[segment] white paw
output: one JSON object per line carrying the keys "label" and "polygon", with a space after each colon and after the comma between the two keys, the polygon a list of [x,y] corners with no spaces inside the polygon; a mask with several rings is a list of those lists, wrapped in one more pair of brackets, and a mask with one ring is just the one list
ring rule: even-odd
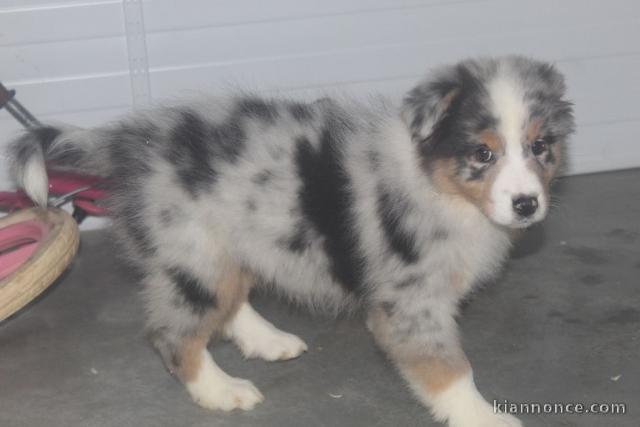
{"label": "white paw", "polygon": [[434,414],[435,418],[441,421],[448,420],[448,427],[522,427],[522,423],[516,418],[508,414],[498,413],[494,412],[494,407],[483,399],[475,386],[471,372],[465,375],[451,384],[447,389],[430,399],[431,407]]}
{"label": "white paw", "polygon": [[459,411],[453,412],[449,418],[449,427],[522,427],[522,423],[512,415],[494,412],[492,407],[487,402],[475,402],[475,405],[471,405]]}
{"label": "white paw", "polygon": [[228,377],[222,381],[212,384],[187,384],[187,388],[193,399],[199,405],[208,409],[227,411],[231,411],[235,409],[250,410],[258,403],[263,401],[264,397],[251,381],[243,379]]}
{"label": "white paw", "polygon": [[250,358],[258,357],[268,361],[287,360],[295,358],[299,356],[308,349],[307,344],[295,335],[277,330],[273,330],[266,334],[254,337],[250,340],[243,339],[242,337],[233,337],[245,357]]}
{"label": "white paw", "polygon": [[247,303],[242,303],[236,315],[225,330],[226,337],[231,339],[238,345],[245,357],[250,358],[258,357],[268,361],[285,360],[296,358],[307,349],[307,345],[299,338],[292,334],[281,331],[264,319]]}

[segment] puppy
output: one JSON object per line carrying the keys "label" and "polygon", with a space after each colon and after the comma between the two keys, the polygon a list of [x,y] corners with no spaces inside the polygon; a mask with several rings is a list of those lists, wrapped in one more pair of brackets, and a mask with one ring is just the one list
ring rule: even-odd
{"label": "puppy", "polygon": [[516,56],[470,60],[439,69],[409,92],[399,108],[379,99],[366,105],[323,99],[311,104],[243,95],[132,114],[117,122],[93,129],[47,126],[27,132],[12,145],[13,171],[17,181],[38,204],[47,205],[46,167],[105,176],[110,193],[108,208],[125,255],[142,273],[150,339],[167,366],[185,385],[192,398],[203,407],[222,410],[251,409],[264,398],[251,381],[230,377],[217,366],[206,347],[213,333],[233,340],[245,356],[276,360],[295,358],[308,348],[300,338],[275,328],[252,308],[246,297],[254,283],[273,283],[277,290],[302,302],[335,310],[359,306],[368,312],[368,327],[418,397],[439,420],[447,420],[450,426],[520,426],[520,422],[508,415],[496,413],[475,388],[471,368],[460,345],[455,319],[458,303],[475,285],[496,275],[509,249],[511,232],[543,220],[549,208],[548,188],[562,160],[563,146],[574,127],[571,104],[565,100],[564,78],[550,64]]}

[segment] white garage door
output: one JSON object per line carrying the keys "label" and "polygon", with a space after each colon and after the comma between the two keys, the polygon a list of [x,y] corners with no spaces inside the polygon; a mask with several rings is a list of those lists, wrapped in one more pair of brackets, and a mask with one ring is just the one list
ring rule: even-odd
{"label": "white garage door", "polygon": [[[236,87],[289,96],[350,92],[359,95],[379,91],[397,100],[431,66],[477,55],[518,53],[552,60],[567,76],[571,95],[576,105],[578,131],[571,148],[571,172],[576,173],[640,166],[640,107],[640,2],[633,0],[538,0],[532,1],[496,0],[143,0],[149,72],[133,80],[133,87],[142,90],[149,88],[153,102],[201,93],[221,91]],[[0,0],[0,80],[19,91],[19,99],[43,120],[66,121],[85,126],[99,124],[131,109],[133,102],[128,51],[135,59],[142,52],[138,46],[127,51],[125,20],[135,20],[135,13],[124,13],[122,1],[76,0]],[[0,111],[0,145],[4,144],[19,127],[4,111]],[[127,10],[135,12],[137,1],[129,1]],[[136,100],[144,103],[144,93]],[[4,177],[0,184],[8,186]]]}

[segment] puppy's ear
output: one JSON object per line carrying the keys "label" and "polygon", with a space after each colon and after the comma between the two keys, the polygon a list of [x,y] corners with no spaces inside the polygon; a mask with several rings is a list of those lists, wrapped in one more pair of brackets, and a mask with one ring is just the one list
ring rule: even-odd
{"label": "puppy's ear", "polygon": [[446,115],[449,108],[461,91],[461,85],[458,77],[458,71],[454,66],[441,70],[432,77],[425,80],[409,92],[404,99],[401,111],[402,118],[409,130],[415,143],[423,143],[427,142],[438,122]]}

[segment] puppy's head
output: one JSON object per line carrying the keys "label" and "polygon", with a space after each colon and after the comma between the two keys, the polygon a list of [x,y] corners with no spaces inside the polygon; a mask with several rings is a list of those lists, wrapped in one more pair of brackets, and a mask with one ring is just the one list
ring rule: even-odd
{"label": "puppy's head", "polygon": [[477,206],[487,216],[497,224],[513,228],[526,227],[543,219],[548,211],[549,200],[548,191],[550,182],[562,161],[563,145],[575,127],[571,104],[564,99],[565,89],[563,77],[550,64],[519,57],[511,56],[494,59],[470,60],[442,69],[412,90],[404,100],[402,114],[418,150],[425,169],[439,191],[460,196]]}

